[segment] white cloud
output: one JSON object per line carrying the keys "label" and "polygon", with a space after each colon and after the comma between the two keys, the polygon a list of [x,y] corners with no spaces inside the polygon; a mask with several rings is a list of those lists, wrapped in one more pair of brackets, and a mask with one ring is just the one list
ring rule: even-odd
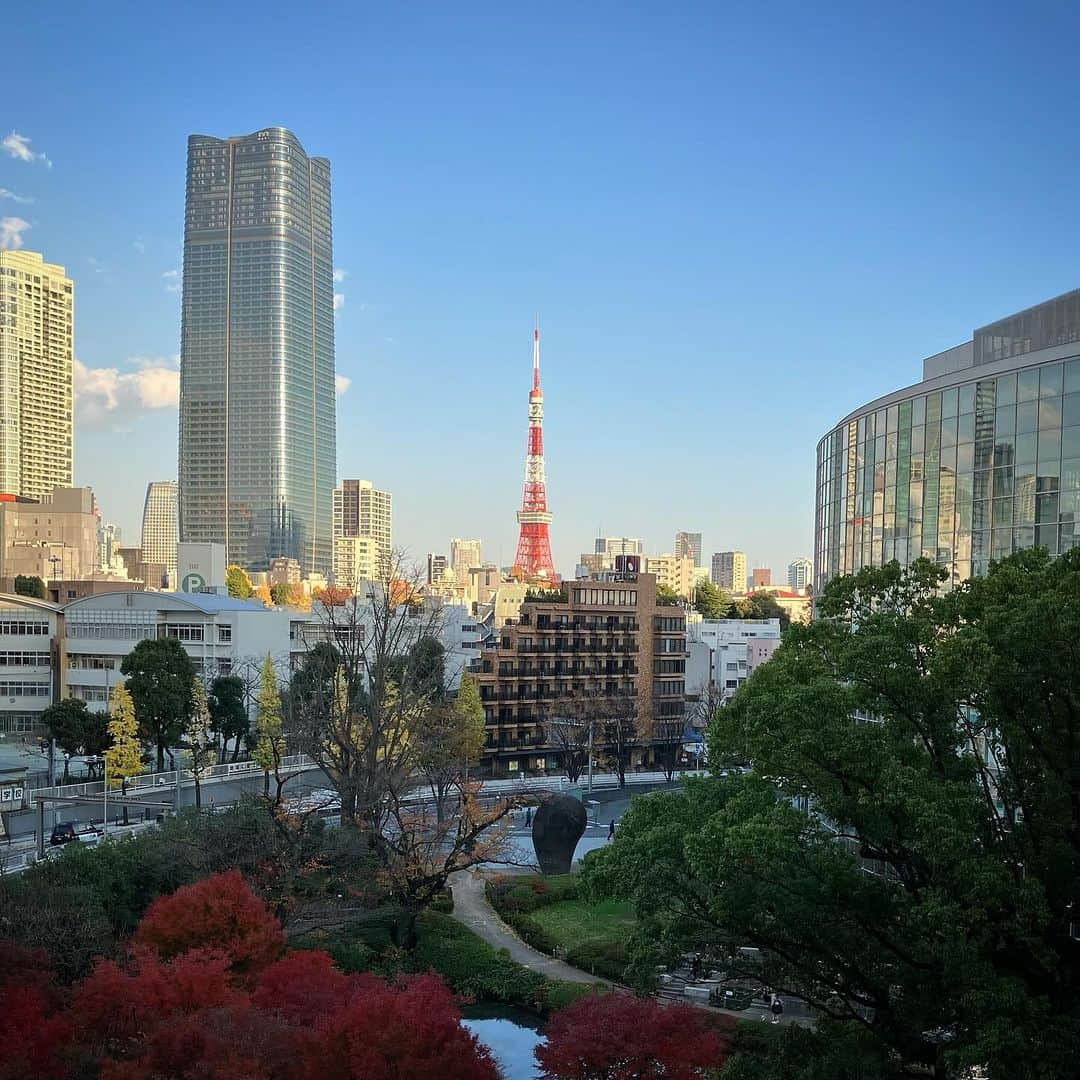
{"label": "white cloud", "polygon": [[333,298],[333,307],[334,311],[340,310],[345,304],[345,296],[341,293],[334,293]]}
{"label": "white cloud", "polygon": [[340,374],[335,375],[335,391],[337,396],[341,396],[348,390],[351,385],[351,378]]}
{"label": "white cloud", "polygon": [[96,257],[88,256],[84,260],[95,273],[103,273],[106,267]]}
{"label": "white cloud", "polygon": [[0,249],[16,250],[22,247],[23,243],[22,233],[30,228],[30,223],[21,218],[8,216],[0,219]]}
{"label": "white cloud", "polygon": [[336,283],[340,283],[344,281],[347,276],[347,271],[341,268],[335,268],[333,272],[333,281]]}
{"label": "white cloud", "polygon": [[48,168],[52,168],[52,161],[43,153],[36,153],[30,150],[31,139],[13,131],[0,141],[0,146],[13,158],[30,163],[37,161],[43,162]]}
{"label": "white cloud", "polygon": [[5,188],[0,188],[0,199],[9,199],[16,203],[23,204],[28,204],[33,202],[33,198],[28,196],[21,196],[10,190]]}
{"label": "white cloud", "polygon": [[77,426],[87,429],[120,431],[127,429],[142,412],[178,407],[179,398],[179,381],[178,358],[135,358],[128,362],[136,370],[121,370],[115,367],[89,368],[76,358],[74,365],[75,416]]}
{"label": "white cloud", "polygon": [[165,290],[172,293],[179,293],[181,290],[181,282],[179,270],[174,269],[163,272],[162,277],[165,282]]}

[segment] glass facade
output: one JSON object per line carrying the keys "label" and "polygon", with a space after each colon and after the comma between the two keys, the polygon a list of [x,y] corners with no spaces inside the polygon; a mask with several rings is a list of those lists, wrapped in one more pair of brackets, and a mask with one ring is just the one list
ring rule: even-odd
{"label": "glass facade", "polygon": [[198,135],[189,138],[182,305],[179,481],[179,528],[182,541],[226,543],[228,562],[266,571],[273,557],[296,558],[305,571],[330,572],[332,552],[332,494],[336,479],[336,425],[330,179],[329,161],[307,156],[298,140],[284,128],[272,128],[228,140]]}
{"label": "glass facade", "polygon": [[[1080,542],[1080,355],[1057,357],[1062,351],[1080,353],[1080,348],[1066,346],[1027,354],[1010,369],[1003,362],[982,374],[978,365],[889,396],[852,414],[819,442],[817,454],[815,569],[818,582],[896,559],[905,564],[922,555],[949,569],[953,583],[986,571],[989,561],[1037,544],[1056,555]],[[1039,362],[1051,352],[1056,356],[1052,362]]]}

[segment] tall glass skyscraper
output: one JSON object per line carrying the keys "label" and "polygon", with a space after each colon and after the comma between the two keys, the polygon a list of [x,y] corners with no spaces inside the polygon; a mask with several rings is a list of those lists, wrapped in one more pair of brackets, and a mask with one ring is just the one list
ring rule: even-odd
{"label": "tall glass skyscraper", "polygon": [[296,557],[305,571],[330,572],[332,553],[332,497],[336,476],[336,437],[330,167],[325,158],[309,158],[295,135],[277,126],[227,140],[197,134],[189,137],[183,278],[179,468],[179,526],[181,541],[226,543],[228,562],[263,571],[278,556]]}

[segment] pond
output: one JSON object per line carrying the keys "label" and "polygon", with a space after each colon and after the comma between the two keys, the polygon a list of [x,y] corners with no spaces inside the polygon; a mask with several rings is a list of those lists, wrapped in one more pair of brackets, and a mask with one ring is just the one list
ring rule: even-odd
{"label": "pond", "polygon": [[535,1080],[540,1075],[534,1055],[534,1048],[543,1041],[543,1020],[533,1012],[516,1006],[489,1003],[467,1006],[462,1009],[463,1023],[493,1054],[505,1080]]}

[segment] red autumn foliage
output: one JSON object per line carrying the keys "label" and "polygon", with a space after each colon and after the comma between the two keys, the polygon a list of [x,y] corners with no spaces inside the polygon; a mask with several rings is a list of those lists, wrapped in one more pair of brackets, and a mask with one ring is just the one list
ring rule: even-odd
{"label": "red autumn foliage", "polygon": [[653,999],[642,999],[620,993],[585,997],[554,1015],[549,1025],[546,1042],[534,1051],[546,1077],[556,1080],[698,1080],[706,1069],[720,1069],[727,1057],[728,1043],[708,1027],[702,1012],[686,1005],[662,1006]]}
{"label": "red autumn foliage", "polygon": [[357,976],[355,991],[345,1008],[326,1017],[319,1027],[324,1040],[319,1049],[320,1067],[310,1075],[328,1080],[410,1080],[421,1077],[438,1077],[442,1080],[498,1080],[500,1074],[488,1050],[460,1024],[460,1014],[452,995],[440,978],[428,974],[404,979],[391,986],[372,976]]}
{"label": "red autumn foliage", "polygon": [[283,950],[285,937],[277,921],[246,883],[238,870],[230,870],[181,888],[171,895],[158,898],[147,909],[134,936],[134,943],[152,950],[167,960],[194,949],[212,950],[227,956],[232,971],[238,976],[251,976],[278,958]]}
{"label": "red autumn foliage", "polygon": [[59,1079],[68,1075],[58,1056],[68,1038],[68,1025],[62,1016],[48,1015],[46,993],[38,986],[11,984],[0,989],[0,1080],[23,1080],[29,1076],[46,1080]]}
{"label": "red autumn foliage", "polygon": [[251,996],[252,1004],[265,1011],[277,1013],[289,1022],[305,1026],[314,1025],[318,1020],[342,1007],[350,993],[352,980],[334,967],[332,958],[326,952],[311,950],[290,953],[263,971]]}

